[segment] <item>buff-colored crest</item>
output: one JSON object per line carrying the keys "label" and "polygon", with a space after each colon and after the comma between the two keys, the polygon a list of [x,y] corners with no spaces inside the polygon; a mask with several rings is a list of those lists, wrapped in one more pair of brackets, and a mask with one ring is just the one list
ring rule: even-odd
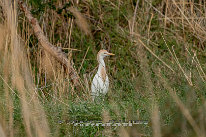
{"label": "buff-colored crest", "polygon": [[116,54],[110,53],[106,50],[100,50],[97,55],[97,59],[99,63],[99,59],[101,55],[104,55],[101,53],[104,53],[109,56],[114,55]]}
{"label": "buff-colored crest", "polygon": [[107,52],[107,50],[103,50],[105,49],[101,50],[100,50],[97,55],[97,61],[99,61],[99,56],[100,58],[101,53]]}

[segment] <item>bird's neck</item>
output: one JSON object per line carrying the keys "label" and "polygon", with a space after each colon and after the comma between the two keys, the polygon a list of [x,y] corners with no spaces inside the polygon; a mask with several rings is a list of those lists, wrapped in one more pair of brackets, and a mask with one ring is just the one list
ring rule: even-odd
{"label": "bird's neck", "polygon": [[102,69],[103,67],[106,71],[104,59],[103,58],[99,58],[98,62],[99,62],[98,72],[100,72]]}

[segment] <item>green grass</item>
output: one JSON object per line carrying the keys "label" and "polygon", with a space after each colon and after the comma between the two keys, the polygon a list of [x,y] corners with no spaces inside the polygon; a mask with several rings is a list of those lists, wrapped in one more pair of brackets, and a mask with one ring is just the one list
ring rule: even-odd
{"label": "green grass", "polygon": [[[24,28],[28,27],[32,29],[28,22],[23,21],[24,14],[20,12],[18,19],[19,34],[27,45],[27,54],[30,59],[31,67],[35,85],[42,87],[42,90],[37,90],[38,97],[45,112],[50,130],[50,135],[62,137],[67,136],[92,136],[107,136],[106,131],[109,128],[90,126],[86,127],[74,126],[67,121],[104,121],[104,112],[108,112],[110,120],[148,120],[148,125],[136,125],[124,128],[130,136],[137,136],[139,133],[145,136],[153,136],[155,128],[152,119],[155,104],[159,107],[159,112],[161,132],[162,136],[197,136],[191,124],[178,105],[176,101],[172,98],[170,89],[173,90],[188,110],[201,131],[204,133],[205,129],[205,102],[206,92],[205,77],[203,81],[197,69],[197,64],[194,59],[192,51],[196,51],[198,60],[203,70],[206,70],[204,49],[198,46],[206,44],[198,38],[197,33],[191,34],[191,27],[186,25],[183,31],[181,22],[174,20],[178,25],[171,23],[164,25],[164,21],[158,13],[142,0],[140,0],[135,23],[134,30],[135,35],[130,36],[130,21],[132,21],[133,14],[136,1],[121,1],[120,5],[117,1],[112,0],[85,2],[80,0],[79,4],[75,6],[87,20],[91,30],[92,36],[86,36],[79,26],[74,23],[71,32],[71,43],[70,47],[82,51],[73,51],[72,56],[77,69],[82,65],[82,69],[79,74],[82,80],[85,73],[88,77],[90,85],[90,77],[96,73],[95,67],[97,66],[96,55],[99,50],[103,48],[108,50],[116,55],[106,59],[107,72],[110,80],[110,90],[103,101],[92,102],[87,96],[90,93],[82,88],[76,88],[72,89],[65,77],[56,79],[48,79],[45,84],[45,75],[40,73],[40,58],[42,53],[42,49],[32,31]],[[68,48],[68,34],[70,30],[72,16],[66,17],[67,11],[58,12],[51,4],[63,6],[68,3],[53,1],[50,3],[32,0],[30,1],[32,12],[42,25],[44,31],[48,38],[54,45],[60,43]],[[12,114],[13,120],[14,136],[28,136],[22,110],[21,99],[14,94],[9,90],[10,96],[12,100],[14,109]],[[0,126],[8,128],[10,110],[8,110],[7,101],[5,97],[6,91],[4,80],[0,79]],[[166,43],[170,50],[174,49],[176,55],[187,77],[191,72],[191,79],[193,86],[189,84],[177,63],[167,48]],[[174,70],[174,72],[169,69],[138,42],[133,41],[139,39],[160,58]],[[123,136],[123,129],[119,127],[109,127],[112,136]],[[161,0],[151,1],[154,7],[163,12],[165,2]],[[4,63],[1,63],[0,72],[4,76]],[[10,78],[8,84],[18,93],[13,84]],[[150,31],[148,31],[151,15],[154,15],[151,21]],[[0,50],[0,58],[4,61],[4,55]],[[88,48],[89,50],[83,63],[82,62]],[[190,56],[185,47],[192,53]],[[10,72],[9,78],[14,74]],[[52,33],[55,37],[49,37]],[[69,50],[64,50],[67,54]],[[62,85],[67,85],[63,89]],[[23,71],[21,75],[25,76]],[[59,72],[56,76],[60,76]],[[53,83],[55,85],[49,86]],[[63,93],[62,89],[66,91]]]}

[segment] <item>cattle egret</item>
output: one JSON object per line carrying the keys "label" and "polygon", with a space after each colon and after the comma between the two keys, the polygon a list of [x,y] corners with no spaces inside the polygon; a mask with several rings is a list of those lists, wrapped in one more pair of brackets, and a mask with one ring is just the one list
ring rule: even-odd
{"label": "cattle egret", "polygon": [[116,55],[112,53],[107,52],[109,51],[104,50],[100,50],[97,55],[97,60],[99,64],[97,73],[96,74],[93,79],[91,86],[91,94],[93,102],[96,96],[97,97],[101,95],[106,95],[106,94],[108,91],[109,85],[109,81],[108,77],[106,73],[106,69],[104,59],[104,57],[112,55]]}

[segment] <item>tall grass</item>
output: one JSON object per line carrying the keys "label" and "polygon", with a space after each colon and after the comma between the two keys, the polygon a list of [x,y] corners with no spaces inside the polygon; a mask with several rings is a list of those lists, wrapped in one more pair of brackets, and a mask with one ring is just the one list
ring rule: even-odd
{"label": "tall grass", "polygon": [[[65,73],[64,68],[41,47],[22,11],[18,8],[17,3],[6,0],[1,0],[0,7],[0,75],[0,136],[98,136],[153,136],[157,137],[164,136],[205,136],[205,94],[206,87],[205,82],[205,39],[206,31],[205,24],[206,18],[205,1],[153,0],[133,0],[117,1],[113,0],[95,1],[90,0],[84,1],[39,1],[30,0],[27,4],[31,9],[32,14],[37,18],[45,34],[51,43],[63,49],[69,59],[73,58],[76,67],[81,78],[81,87],[76,87],[70,82],[70,78]],[[107,72],[110,79],[110,90],[104,101],[92,102],[90,96],[90,88],[91,80],[97,70],[96,54],[102,47],[116,54],[115,58],[106,59]],[[67,123],[68,120],[89,121],[100,121],[107,122],[111,120],[149,120],[148,125],[134,125],[130,127],[117,127],[75,126]]]}
{"label": "tall grass", "polygon": [[25,134],[22,132],[15,128],[14,122],[15,123],[14,117],[15,107],[13,103],[17,101],[14,100],[19,100],[19,103],[21,112],[20,112],[24,129],[27,136],[49,136],[49,129],[45,113],[39,100],[37,91],[36,91],[32,76],[30,71],[28,62],[23,45],[19,36],[18,37],[17,28],[18,23],[17,18],[16,3],[12,4],[8,1],[2,1],[1,3],[3,8],[4,16],[5,14],[5,19],[2,25],[3,29],[5,29],[4,34],[2,31],[1,35],[4,36],[4,40],[2,40],[1,47],[3,55],[1,65],[4,71],[2,72],[1,77],[4,89],[2,95],[2,103],[4,102],[5,106],[3,110],[5,110],[2,120],[5,120],[5,124],[2,135],[6,134],[8,136],[16,136],[16,134]]}

